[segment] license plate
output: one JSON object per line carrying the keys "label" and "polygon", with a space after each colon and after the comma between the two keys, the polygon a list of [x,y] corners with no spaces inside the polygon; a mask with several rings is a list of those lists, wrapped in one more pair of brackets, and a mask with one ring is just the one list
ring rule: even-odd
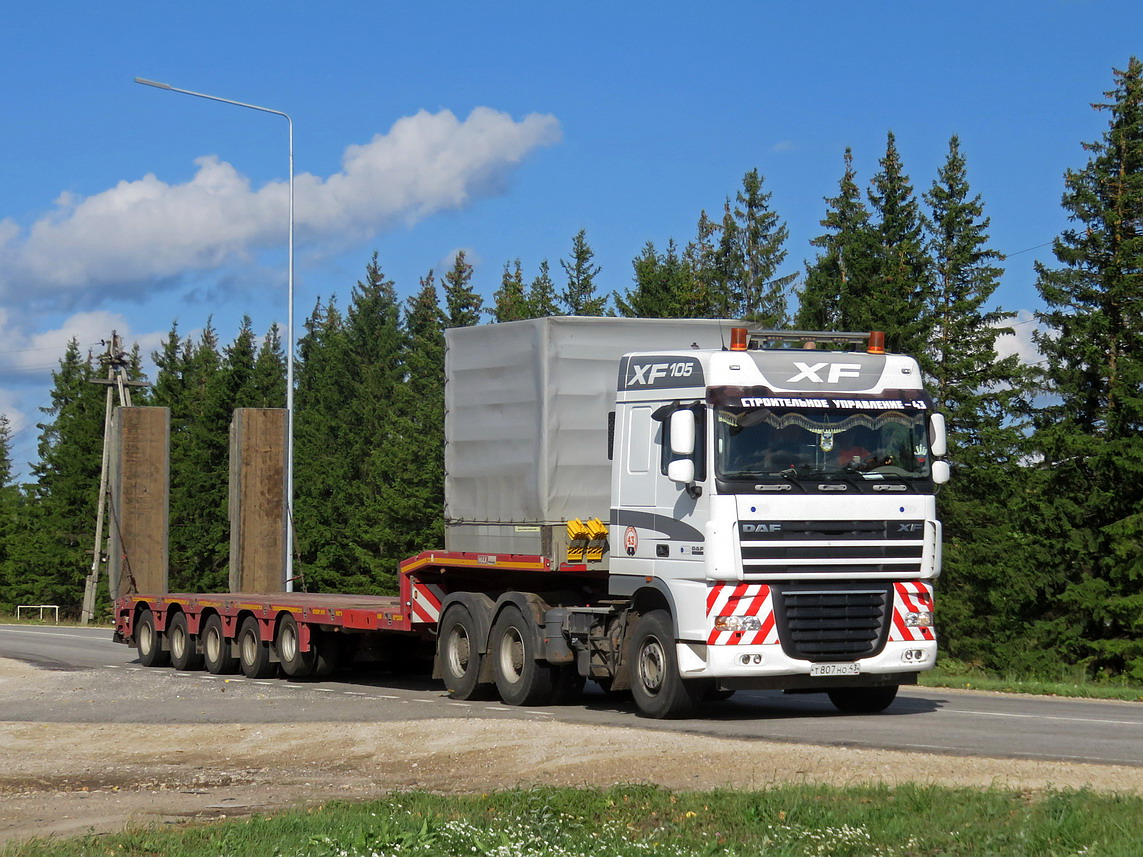
{"label": "license plate", "polygon": [[810,670],[810,676],[829,676],[860,675],[860,665],[857,663],[840,663],[836,664],[812,664]]}

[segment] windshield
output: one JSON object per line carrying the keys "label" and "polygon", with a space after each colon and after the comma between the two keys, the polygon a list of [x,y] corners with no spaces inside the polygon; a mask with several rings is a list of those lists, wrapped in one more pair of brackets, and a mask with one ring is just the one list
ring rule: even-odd
{"label": "windshield", "polygon": [[930,476],[925,410],[888,410],[860,413],[808,409],[723,407],[716,409],[716,469],[721,480],[789,479],[794,478],[886,480],[925,480]]}

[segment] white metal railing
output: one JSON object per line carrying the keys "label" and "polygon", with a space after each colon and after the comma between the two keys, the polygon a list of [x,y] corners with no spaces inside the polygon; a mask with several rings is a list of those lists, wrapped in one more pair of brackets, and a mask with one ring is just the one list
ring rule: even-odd
{"label": "white metal railing", "polygon": [[58,615],[59,607],[56,605],[42,604],[44,605],[17,605],[16,610],[16,617],[18,621],[21,617],[21,611],[26,610],[30,611],[35,610],[39,610],[39,620],[43,622],[45,611],[49,610],[53,611],[55,624],[58,624]]}

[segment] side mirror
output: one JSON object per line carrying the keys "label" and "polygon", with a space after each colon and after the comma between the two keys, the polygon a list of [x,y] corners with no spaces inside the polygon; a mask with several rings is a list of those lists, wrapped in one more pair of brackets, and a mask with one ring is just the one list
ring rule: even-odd
{"label": "side mirror", "polygon": [[950,480],[951,472],[950,466],[947,461],[939,460],[931,463],[931,476],[934,484],[945,484]]}
{"label": "side mirror", "polygon": [[934,457],[941,457],[947,455],[947,438],[945,418],[943,414],[938,413],[934,413],[929,416],[930,426],[930,451]]}
{"label": "side mirror", "polygon": [[[680,408],[671,414],[669,427],[671,452],[673,455],[690,456],[694,454],[696,438],[696,424],[694,411],[687,408]],[[693,477],[687,481],[693,481]]]}
{"label": "side mirror", "polygon": [[695,465],[692,459],[687,458],[671,461],[668,465],[667,474],[669,479],[674,482],[688,485],[694,482],[695,476]]}

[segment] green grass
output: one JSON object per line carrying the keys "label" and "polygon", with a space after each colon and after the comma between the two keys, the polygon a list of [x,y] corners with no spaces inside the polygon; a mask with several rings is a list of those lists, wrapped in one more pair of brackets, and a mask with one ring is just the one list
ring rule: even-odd
{"label": "green grass", "polygon": [[138,829],[115,835],[21,843],[0,851],[1,857],[244,857],[459,857],[463,855],[498,857],[755,857],[1065,857],[1138,857],[1143,839],[1143,798],[1072,791],[1029,793],[920,786],[836,788],[799,785],[761,791],[677,793],[646,785],[603,790],[549,789],[516,790],[478,796],[447,797],[420,793],[393,794],[386,800],[363,804],[334,804],[313,810],[209,824],[187,824],[175,829]]}
{"label": "green grass", "polygon": [[1143,701],[1143,686],[1118,677],[1097,681],[1090,679],[1081,667],[1062,665],[1055,676],[1006,675],[993,672],[949,658],[940,658],[935,669],[921,674],[919,680],[920,685],[930,687],[943,687],[1079,698]]}

